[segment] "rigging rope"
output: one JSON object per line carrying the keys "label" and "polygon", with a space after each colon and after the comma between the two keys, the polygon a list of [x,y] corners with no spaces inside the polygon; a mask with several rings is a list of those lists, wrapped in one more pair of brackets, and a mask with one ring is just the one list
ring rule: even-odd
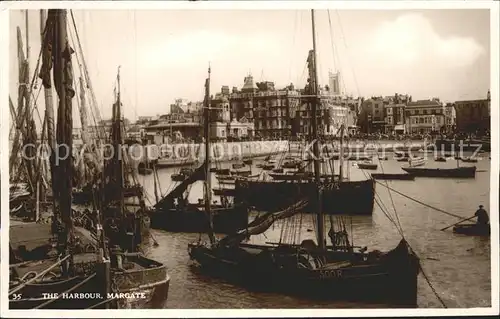
{"label": "rigging rope", "polygon": [[404,197],[420,204],[427,207],[437,211],[460,219],[464,218],[465,217],[461,216],[445,211],[441,209],[425,203],[421,201],[398,191],[390,187],[385,185],[378,181],[375,182]]}
{"label": "rigging rope", "polygon": [[[344,34],[341,19],[337,9],[335,10],[339,23],[339,27],[341,32],[343,43],[347,50],[349,50],[349,49],[346,42]],[[355,84],[358,96],[360,96],[359,86],[355,72],[349,58],[349,63],[351,66],[351,70]],[[347,55],[348,57],[350,56],[348,55]]]}

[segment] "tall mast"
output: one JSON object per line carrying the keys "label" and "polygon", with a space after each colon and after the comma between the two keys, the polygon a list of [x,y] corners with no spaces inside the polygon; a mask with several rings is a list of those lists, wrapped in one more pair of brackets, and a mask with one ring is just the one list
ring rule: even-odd
{"label": "tall mast", "polygon": [[71,55],[73,51],[69,45],[67,33],[67,14],[66,10],[57,9],[53,10],[49,10],[49,18],[53,23],[54,40],[52,44],[53,63],[54,71],[54,82],[59,99],[56,140],[58,147],[58,165],[55,166],[57,170],[57,180],[55,194],[59,202],[59,210],[63,224],[65,226],[61,245],[65,253],[69,253],[68,249],[72,240],[73,225],[72,216],[72,192],[73,164],[72,153],[73,143],[72,130],[73,126],[72,113],[72,102],[75,92],[72,86],[73,80],[71,61]]}
{"label": "tall mast", "polygon": [[205,151],[205,183],[204,188],[205,206],[205,210],[208,215],[209,219],[209,231],[208,233],[210,241],[213,245],[215,242],[215,238],[213,230],[213,217],[211,213],[211,193],[210,156],[210,124],[210,106],[211,102],[210,93],[210,83],[211,69],[209,64],[208,73],[208,77],[205,84],[205,90],[204,123]]}
{"label": "tall mast", "polygon": [[320,170],[318,137],[317,118],[317,106],[319,103],[317,65],[316,63],[317,59],[316,45],[315,22],[314,8],[311,11],[312,32],[313,46],[312,59],[313,77],[311,85],[313,95],[311,107],[312,119],[312,139],[313,145],[314,167],[314,172],[317,195],[317,227],[318,245],[321,249],[325,249],[324,230],[324,223],[321,202],[321,190],[319,186],[320,182]]}
{"label": "tall mast", "polygon": [[123,160],[122,156],[126,155],[121,153],[122,137],[121,114],[121,104],[120,71],[120,67],[118,67],[117,82],[117,98],[115,114],[115,128],[114,153],[116,157],[118,168],[117,180],[119,197],[120,199],[120,213],[123,214],[124,212],[124,198],[123,194],[124,182],[124,169]]}
{"label": "tall mast", "polygon": [[[47,64],[52,59],[50,50],[47,44],[49,31],[47,16],[45,9],[40,9],[40,30],[42,46],[43,46],[42,53],[42,65],[40,73],[40,77],[42,80],[42,85],[44,86],[45,112],[48,146],[49,144],[51,155],[55,149],[56,143],[55,144],[54,123],[54,113],[52,89],[52,80],[49,72],[46,70]],[[49,161],[50,165],[51,183],[54,184],[54,178],[55,174],[53,162],[54,160],[53,156],[50,156]],[[57,217],[57,210],[54,196],[53,198],[53,206],[54,216]]]}

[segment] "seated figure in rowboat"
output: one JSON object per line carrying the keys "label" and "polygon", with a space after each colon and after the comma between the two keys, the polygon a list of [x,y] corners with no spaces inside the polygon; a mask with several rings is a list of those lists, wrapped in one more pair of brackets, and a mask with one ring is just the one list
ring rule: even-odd
{"label": "seated figure in rowboat", "polygon": [[484,226],[489,225],[489,217],[486,211],[483,207],[485,206],[481,205],[480,205],[478,210],[476,211],[475,216],[477,217],[477,221],[476,224],[478,225],[482,225]]}

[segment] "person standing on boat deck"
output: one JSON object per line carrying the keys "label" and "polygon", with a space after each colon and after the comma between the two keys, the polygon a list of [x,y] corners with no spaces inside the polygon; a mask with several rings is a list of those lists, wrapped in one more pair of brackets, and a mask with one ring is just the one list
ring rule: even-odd
{"label": "person standing on boat deck", "polygon": [[476,211],[475,215],[477,218],[477,224],[480,225],[488,225],[489,223],[489,217],[486,211],[486,210],[483,209],[483,205],[480,205],[478,210]]}

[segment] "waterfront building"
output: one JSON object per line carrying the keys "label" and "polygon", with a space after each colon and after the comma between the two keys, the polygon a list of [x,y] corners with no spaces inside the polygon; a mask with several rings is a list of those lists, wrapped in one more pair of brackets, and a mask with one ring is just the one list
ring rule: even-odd
{"label": "waterfront building", "polygon": [[445,129],[445,108],[438,98],[434,98],[431,100],[420,100],[408,103],[405,110],[406,132],[410,134],[429,134],[444,133]]}
{"label": "waterfront building", "polygon": [[385,108],[384,112],[385,116],[385,134],[391,134],[398,135],[406,133],[405,120],[405,111],[406,107],[410,100],[410,96],[408,94],[404,95],[396,93],[394,96],[386,97],[384,100],[385,104]]}
{"label": "waterfront building", "polygon": [[491,126],[491,106],[490,91],[488,91],[486,99],[455,101],[456,119],[456,131],[470,134],[483,135],[489,131]]}
{"label": "waterfront building", "polygon": [[362,102],[361,109],[358,118],[358,124],[360,127],[362,132],[370,134],[373,133],[385,133],[385,126],[386,122],[385,118],[384,97],[372,97]]}
{"label": "waterfront building", "polygon": [[291,136],[292,121],[291,118],[295,116],[295,112],[298,108],[300,103],[300,93],[296,91],[292,85],[280,90],[275,89],[274,83],[269,81],[254,83],[252,75],[249,75],[244,78],[244,84],[240,92],[235,87],[230,95],[230,104],[231,120],[235,120],[239,121],[243,118],[254,124],[254,136],[267,139],[276,139]]}
{"label": "waterfront building", "polygon": [[186,99],[178,98],[180,99],[176,99],[174,103],[170,105],[170,113],[187,113],[188,111],[188,102]]}
{"label": "waterfront building", "polygon": [[[328,89],[320,93],[320,104],[317,111],[318,134],[321,136],[333,136],[337,134],[342,124],[344,124],[348,132],[352,133],[355,128],[355,111],[351,111],[346,102],[343,103],[341,98],[330,95]],[[296,111],[296,115],[294,119],[293,130],[294,135],[300,137],[304,137],[310,134],[312,127],[312,119],[310,98],[302,97],[300,109]]]}
{"label": "waterfront building", "polygon": [[196,141],[200,139],[202,132],[202,126],[201,122],[173,122],[161,121],[161,122],[152,124],[144,127],[145,135],[145,139],[149,142],[159,145],[166,143],[179,142],[192,141]]}

